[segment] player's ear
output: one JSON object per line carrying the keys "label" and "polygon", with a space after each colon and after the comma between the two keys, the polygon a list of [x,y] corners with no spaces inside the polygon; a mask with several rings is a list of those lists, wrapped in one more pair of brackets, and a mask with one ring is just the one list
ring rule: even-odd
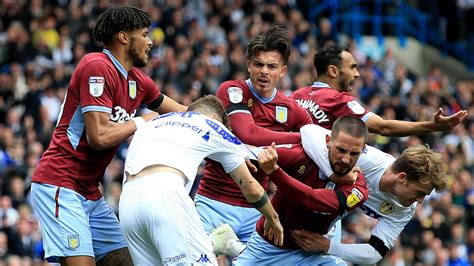
{"label": "player's ear", "polygon": [[327,72],[330,77],[333,78],[337,78],[337,77],[339,70],[337,66],[333,65],[329,65],[328,68]]}
{"label": "player's ear", "polygon": [[397,176],[397,182],[402,183],[406,182],[408,179],[407,174],[404,172],[400,172],[402,173],[398,173]]}
{"label": "player's ear", "polygon": [[128,39],[129,37],[127,33],[123,31],[119,31],[117,34],[117,38],[118,40],[121,44],[125,44],[128,43]]}
{"label": "player's ear", "polygon": [[222,122],[220,118],[219,120],[219,116],[215,113],[212,113],[208,116],[211,118],[215,120],[217,120],[221,122]]}
{"label": "player's ear", "polygon": [[330,135],[328,133],[326,136],[326,145],[328,146],[331,139]]}
{"label": "player's ear", "polygon": [[280,74],[280,78],[284,76],[287,72],[287,65],[284,65],[282,68],[282,70]]}

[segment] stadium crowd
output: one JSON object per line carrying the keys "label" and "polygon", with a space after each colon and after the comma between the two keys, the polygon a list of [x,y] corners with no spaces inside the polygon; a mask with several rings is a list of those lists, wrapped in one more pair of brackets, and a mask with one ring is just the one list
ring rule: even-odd
{"label": "stadium crowd", "polygon": [[[86,52],[102,50],[91,39],[91,31],[98,15],[111,6],[129,4],[129,1],[90,1],[4,0],[0,5],[0,188],[0,265],[42,265],[43,251],[38,222],[30,207],[29,192],[32,172],[49,142],[58,117],[70,77],[78,61]],[[421,121],[430,120],[440,106],[446,116],[463,109],[468,110],[469,116],[463,124],[448,132],[398,138],[371,134],[369,144],[396,156],[407,147],[425,142],[443,154],[450,189],[441,193],[431,193],[417,209],[415,218],[408,224],[395,246],[380,265],[472,265],[474,261],[474,133],[474,80],[452,80],[435,65],[426,76],[415,76],[409,72],[406,66],[395,58],[391,50],[386,50],[383,58],[375,61],[359,50],[356,42],[349,40],[346,44],[359,64],[360,77],[354,86],[353,95],[359,98],[369,110],[387,119]],[[150,37],[153,41],[150,61],[144,70],[158,85],[164,94],[185,105],[206,94],[212,94],[222,81],[230,79],[246,79],[247,72],[245,48],[250,38],[274,24],[284,25],[290,32],[293,45],[288,71],[277,88],[289,96],[295,89],[311,84],[316,76],[312,61],[314,53],[324,45],[338,40],[338,34],[332,30],[329,20],[321,17],[316,25],[307,21],[302,7],[290,0],[267,1],[221,0],[206,1],[162,0],[138,0],[132,2],[151,15],[153,23],[150,29]],[[123,143],[116,157],[107,168],[102,189],[107,201],[117,214],[127,143]],[[350,243],[365,242],[370,236],[373,220],[355,212],[343,221],[343,241]]]}

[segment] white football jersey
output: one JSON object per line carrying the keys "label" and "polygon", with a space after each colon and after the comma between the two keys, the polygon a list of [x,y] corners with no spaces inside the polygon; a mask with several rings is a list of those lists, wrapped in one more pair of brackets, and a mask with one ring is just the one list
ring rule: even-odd
{"label": "white football jersey", "polygon": [[163,115],[148,122],[143,127],[136,131],[128,150],[125,163],[125,171],[132,175],[139,173],[143,168],[153,165],[163,165],[171,167],[181,171],[187,178],[186,188],[189,193],[194,181],[198,167],[204,158],[207,157],[221,163],[227,173],[235,169],[247,159],[256,159],[256,156],[234,135],[220,122],[195,112],[176,113],[176,112]]}
{"label": "white football jersey", "polygon": [[[367,215],[378,220],[371,234],[382,240],[389,249],[393,247],[394,242],[406,225],[414,215],[417,203],[413,203],[411,206],[407,207],[402,206],[397,198],[393,195],[380,190],[380,181],[387,168],[396,160],[393,156],[368,145],[367,144],[357,162],[365,176],[369,190],[369,199],[359,208]],[[329,165],[328,152],[325,135],[331,135],[331,131],[313,124],[303,126],[300,130],[303,147],[308,156],[320,167],[320,178],[326,178],[334,173]]]}

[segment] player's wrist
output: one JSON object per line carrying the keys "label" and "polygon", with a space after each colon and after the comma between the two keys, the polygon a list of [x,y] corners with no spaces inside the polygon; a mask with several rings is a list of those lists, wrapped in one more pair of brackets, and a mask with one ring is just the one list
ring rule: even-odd
{"label": "player's wrist", "polygon": [[137,130],[138,130],[143,127],[144,127],[146,123],[144,119],[141,117],[133,117],[131,120],[135,123],[136,129]]}

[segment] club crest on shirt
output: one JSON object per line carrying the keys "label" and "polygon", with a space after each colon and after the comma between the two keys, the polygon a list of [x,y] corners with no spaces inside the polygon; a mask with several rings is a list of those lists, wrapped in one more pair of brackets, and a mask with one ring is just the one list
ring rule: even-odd
{"label": "club crest on shirt", "polygon": [[73,234],[75,235],[68,235],[68,247],[73,250],[79,247],[80,246],[79,235],[77,234]]}
{"label": "club crest on shirt", "polygon": [[276,120],[281,123],[283,123],[287,122],[288,115],[288,111],[286,107],[278,106],[276,106]]}
{"label": "club crest on shirt", "polygon": [[389,214],[393,212],[395,208],[393,204],[387,201],[383,201],[380,206],[379,211],[384,214]]}
{"label": "club crest on shirt", "polygon": [[360,103],[355,100],[348,102],[347,105],[354,113],[359,115],[364,113],[365,111],[365,109]]}
{"label": "club crest on shirt", "polygon": [[105,82],[105,81],[104,77],[89,77],[89,91],[92,96],[96,97],[100,97],[103,93]]}
{"label": "club crest on shirt", "polygon": [[128,80],[129,86],[129,95],[131,99],[135,99],[137,95],[137,90],[136,81],[130,80],[129,82]]}
{"label": "club crest on shirt", "polygon": [[241,88],[237,87],[230,87],[227,89],[230,102],[231,102],[235,104],[240,103],[243,99],[243,91]]}

